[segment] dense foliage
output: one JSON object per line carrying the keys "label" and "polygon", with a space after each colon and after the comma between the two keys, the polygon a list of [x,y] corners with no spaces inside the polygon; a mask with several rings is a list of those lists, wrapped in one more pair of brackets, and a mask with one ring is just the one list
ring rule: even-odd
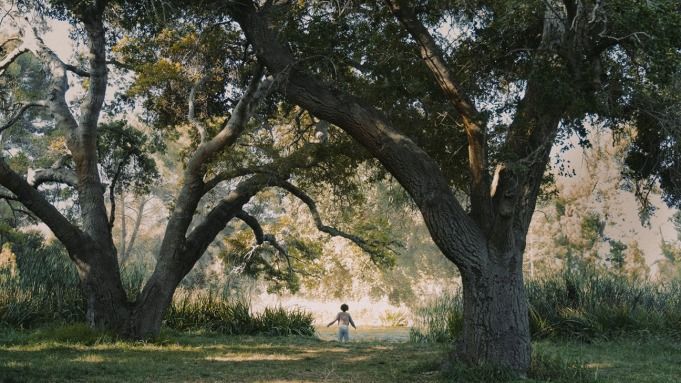
{"label": "dense foliage", "polygon": [[[526,284],[530,306],[530,327],[534,338],[569,339],[587,341],[613,339],[622,336],[647,336],[651,335],[670,336],[676,339],[681,337],[681,286],[678,280],[667,283],[659,283],[648,281],[635,281],[612,274],[598,273],[573,273],[567,272],[531,281]],[[462,329],[463,313],[462,299],[460,291],[438,297],[415,312],[415,324],[411,332],[412,341],[446,342],[457,339]]]}

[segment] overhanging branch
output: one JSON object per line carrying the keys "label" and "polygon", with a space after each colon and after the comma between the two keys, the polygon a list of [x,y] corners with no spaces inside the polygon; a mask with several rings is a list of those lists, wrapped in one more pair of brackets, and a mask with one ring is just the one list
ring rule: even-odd
{"label": "overhanging branch", "polygon": [[20,109],[13,116],[8,119],[6,123],[0,126],[0,133],[9,128],[17,122],[23,115],[28,109],[36,107],[47,107],[47,101],[36,101],[28,103],[22,105]]}
{"label": "overhanging branch", "polygon": [[461,270],[475,272],[482,268],[489,255],[484,245],[485,235],[453,196],[450,186],[437,163],[421,148],[405,135],[396,130],[384,114],[356,97],[332,86],[304,70],[274,30],[276,23],[266,9],[257,7],[253,1],[226,2],[227,11],[240,26],[259,59],[276,75],[285,75],[287,80],[283,84],[284,95],[290,101],[309,111],[315,117],[336,125],[349,134],[385,167],[409,193],[420,210],[433,239],[446,257],[454,262]]}
{"label": "overhanging branch", "polygon": [[252,230],[256,239],[256,245],[261,245],[267,243],[273,247],[286,261],[288,266],[289,272],[293,272],[293,268],[291,262],[291,257],[285,248],[281,245],[278,242],[273,234],[265,234],[260,224],[257,219],[246,212],[242,210],[236,214],[236,218],[238,218],[248,225]]}
{"label": "overhanging branch", "polygon": [[11,169],[4,160],[0,159],[0,184],[6,188],[28,209],[50,228],[55,235],[69,251],[70,255],[81,260],[91,255],[82,251],[89,242],[88,236],[68,220],[33,187],[26,180]]}
{"label": "overhanging branch", "polygon": [[316,228],[320,231],[328,234],[334,237],[341,237],[349,240],[371,256],[372,260],[376,260],[374,256],[378,255],[377,247],[383,244],[373,243],[368,241],[356,235],[351,234],[330,226],[324,224],[322,220],[314,200],[301,189],[287,181],[281,179],[276,185],[284,189],[302,201],[307,207],[315,223]]}
{"label": "overhanging branch", "polygon": [[188,110],[187,117],[189,121],[196,129],[199,135],[200,141],[201,144],[205,143],[207,138],[206,132],[207,132],[206,126],[196,117],[195,112],[195,105],[196,93],[199,88],[208,80],[208,75],[204,76],[192,86],[188,98]]}

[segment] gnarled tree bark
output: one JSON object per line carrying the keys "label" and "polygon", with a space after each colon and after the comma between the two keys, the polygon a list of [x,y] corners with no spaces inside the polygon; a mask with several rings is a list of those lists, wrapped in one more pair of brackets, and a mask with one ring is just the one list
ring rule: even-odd
{"label": "gnarled tree bark", "polygon": [[[455,198],[437,163],[407,137],[394,129],[386,116],[360,100],[323,82],[299,68],[297,60],[279,39],[280,35],[274,32],[273,9],[282,5],[271,5],[257,8],[252,1],[242,1],[228,5],[228,12],[238,22],[259,59],[274,73],[288,73],[285,94],[288,99],[306,109],[319,118],[333,123],[344,130],[367,149],[401,184],[419,208],[433,240],[446,257],[456,264],[462,275],[464,294],[464,328],[459,343],[459,356],[470,363],[487,363],[510,368],[522,375],[529,368],[531,352],[527,302],[523,285],[522,262],[525,240],[551,149],[567,104],[556,97],[555,90],[531,75],[504,144],[504,151],[511,155],[499,163],[491,176],[487,155],[485,126],[475,107],[462,91],[436,43],[411,9],[401,0],[385,0],[388,7],[417,43],[422,59],[446,97],[460,116],[468,136],[469,168],[471,175],[471,210],[468,214]],[[561,37],[569,29],[553,22],[555,18],[549,18],[543,32],[549,36],[541,49],[547,56],[556,55],[555,41],[570,41]],[[559,100],[546,109],[547,100]]]}

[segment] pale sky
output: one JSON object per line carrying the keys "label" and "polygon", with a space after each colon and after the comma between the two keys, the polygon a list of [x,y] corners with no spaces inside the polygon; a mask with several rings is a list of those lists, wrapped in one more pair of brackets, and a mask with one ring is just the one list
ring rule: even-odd
{"label": "pale sky", "polygon": [[[659,195],[654,195],[650,198],[657,209],[651,219],[649,227],[645,227],[641,224],[638,214],[638,204],[633,194],[622,190],[616,190],[617,197],[612,207],[617,216],[612,218],[612,225],[608,225],[605,230],[606,236],[627,243],[630,238],[637,241],[641,249],[645,252],[648,266],[662,257],[660,246],[661,240],[660,233],[668,241],[674,241],[677,237],[676,230],[670,220],[676,210],[668,208],[661,199]],[[587,162],[585,151],[577,145],[562,156],[569,160],[572,168],[576,171],[576,176],[572,177],[557,176],[557,182],[565,185],[566,189],[583,187],[582,179],[588,172],[586,168]],[[607,172],[603,171],[598,176],[605,183],[616,183],[619,175],[616,171]],[[609,133],[602,133],[605,135],[602,139],[601,145],[611,145]],[[594,198],[593,206],[597,208],[601,205]],[[554,147],[554,154],[559,149]]]}

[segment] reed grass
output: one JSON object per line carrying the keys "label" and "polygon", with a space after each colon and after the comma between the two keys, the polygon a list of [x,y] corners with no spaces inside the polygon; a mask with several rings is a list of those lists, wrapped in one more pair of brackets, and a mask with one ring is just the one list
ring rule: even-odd
{"label": "reed grass", "polygon": [[[634,280],[610,274],[594,272],[578,273],[563,273],[540,279],[528,281],[526,287],[529,303],[530,328],[533,339],[556,338],[589,341],[597,339],[610,339],[625,335],[640,335],[657,334],[681,338],[681,281],[661,283],[648,280]],[[461,291],[457,290],[439,297],[414,311],[414,324],[410,334],[410,340],[420,342],[445,342],[455,340],[462,330],[463,320],[463,308]]]}
{"label": "reed grass", "polygon": [[[58,243],[46,244],[36,234],[19,238],[14,244],[14,251],[0,267],[0,326],[9,328],[26,329],[42,327],[46,325],[75,324],[84,321],[86,308],[77,272],[63,248]],[[231,298],[223,290],[179,288],[165,316],[164,326],[171,329],[214,332],[229,335],[314,335],[312,314],[296,308],[269,307],[260,313],[253,313],[243,301]],[[134,300],[139,294],[148,275],[148,268],[138,264],[129,264],[121,269],[122,283],[130,299]]]}

